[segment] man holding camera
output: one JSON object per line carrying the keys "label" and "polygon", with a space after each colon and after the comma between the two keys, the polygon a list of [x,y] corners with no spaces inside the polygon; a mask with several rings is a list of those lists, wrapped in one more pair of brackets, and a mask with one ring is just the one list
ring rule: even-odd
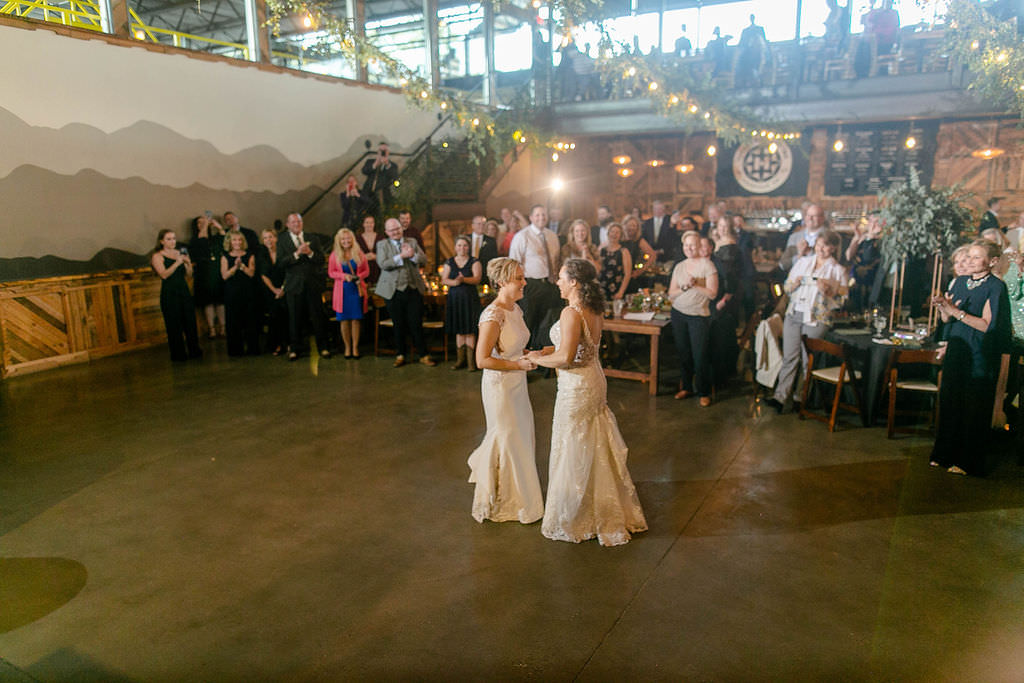
{"label": "man holding camera", "polygon": [[381,142],[376,156],[365,162],[361,172],[367,177],[363,189],[363,193],[367,206],[367,212],[376,215],[390,208],[392,201],[392,191],[395,182],[398,178],[398,166],[390,159],[388,143]]}

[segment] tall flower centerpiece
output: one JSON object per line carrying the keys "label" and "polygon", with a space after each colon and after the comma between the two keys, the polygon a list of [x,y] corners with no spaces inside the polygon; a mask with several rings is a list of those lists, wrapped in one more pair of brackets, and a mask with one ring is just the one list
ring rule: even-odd
{"label": "tall flower centerpiece", "polygon": [[[903,291],[908,261],[933,261],[929,296],[941,285],[943,259],[962,241],[961,234],[971,223],[972,213],[965,203],[972,196],[959,186],[932,188],[922,183],[917,169],[911,168],[907,181],[879,193],[879,202],[885,227],[881,241],[884,268],[887,273],[897,264],[893,286],[889,320],[891,329],[897,324],[903,298]],[[929,329],[934,323],[930,308]]]}

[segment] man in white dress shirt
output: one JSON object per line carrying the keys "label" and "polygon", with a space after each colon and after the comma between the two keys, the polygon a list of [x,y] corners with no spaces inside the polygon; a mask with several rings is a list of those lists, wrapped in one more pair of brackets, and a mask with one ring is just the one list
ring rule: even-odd
{"label": "man in white dress shirt", "polygon": [[664,201],[656,200],[652,206],[652,217],[643,222],[641,228],[642,235],[657,255],[659,261],[665,260],[675,249],[675,243],[679,238],[675,230],[671,227],[669,218],[666,214],[666,207]]}
{"label": "man in white dress shirt", "polygon": [[525,277],[527,281],[522,301],[525,322],[531,333],[530,348],[538,349],[550,345],[549,329],[556,319],[562,303],[558,288],[554,283],[558,275],[559,240],[556,233],[547,228],[548,218],[545,207],[539,204],[532,207],[530,215],[530,224],[515,234],[510,244],[509,257],[522,264]]}
{"label": "man in white dress shirt", "polygon": [[803,213],[802,229],[794,232],[788,238],[786,248],[780,260],[780,267],[787,272],[791,269],[795,260],[803,256],[813,253],[816,240],[825,226],[825,217],[822,206],[811,202]]}

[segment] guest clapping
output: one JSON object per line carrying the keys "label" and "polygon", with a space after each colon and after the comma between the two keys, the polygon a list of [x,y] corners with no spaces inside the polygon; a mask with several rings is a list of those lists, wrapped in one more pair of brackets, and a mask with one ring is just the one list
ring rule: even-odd
{"label": "guest clapping", "polygon": [[944,322],[950,323],[946,332],[947,344],[938,354],[943,361],[942,382],[939,395],[939,419],[930,464],[944,467],[954,474],[982,474],[986,471],[990,428],[1001,355],[1010,351],[1011,325],[1010,307],[1006,286],[991,272],[1001,254],[998,244],[976,239],[969,247],[965,261],[966,275],[957,277],[949,293],[932,299]]}
{"label": "guest clapping", "polygon": [[224,237],[223,252],[220,261],[220,272],[224,282],[224,295],[226,320],[227,349],[230,356],[238,356],[246,354],[255,355],[259,354],[258,343],[258,324],[256,314],[256,291],[254,286],[255,268],[255,256],[248,251],[246,237],[239,231],[231,231]]}
{"label": "guest clapping", "polygon": [[222,336],[225,331],[225,317],[223,283],[219,267],[224,231],[223,227],[212,217],[204,214],[193,219],[191,240],[189,244],[194,271],[193,284],[195,305],[202,310],[208,326],[209,338],[216,338],[218,331]]}
{"label": "guest clapping", "polygon": [[709,258],[701,256],[699,231],[687,231],[681,238],[685,258],[674,267],[669,286],[669,298],[672,302],[671,322],[680,364],[681,379],[679,392],[675,394],[675,399],[685,399],[697,392],[701,407],[710,406],[712,384],[710,360],[708,350],[710,331],[710,304],[717,296],[719,287],[717,271]]}
{"label": "guest clapping", "polygon": [[442,283],[448,287],[446,306],[446,329],[448,333],[455,335],[457,347],[457,361],[452,370],[468,367],[470,371],[476,371],[475,356],[476,337],[480,308],[480,301],[476,287],[482,279],[482,267],[480,261],[470,255],[471,243],[470,236],[460,234],[455,241],[455,255],[445,263],[442,273]]}
{"label": "guest clapping", "polygon": [[361,330],[361,322],[368,308],[368,295],[365,281],[370,271],[369,264],[358,243],[353,232],[346,228],[341,228],[335,235],[332,251],[328,258],[328,274],[334,281],[332,297],[332,307],[335,312],[335,319],[339,322],[345,358],[360,358],[359,341]]}
{"label": "guest clapping", "polygon": [[375,223],[375,219],[372,215],[368,215],[363,218],[362,225],[362,231],[357,234],[357,242],[369,264],[369,274],[366,279],[367,283],[374,284],[379,280],[380,272],[380,268],[376,259],[376,243],[380,236],[376,230]]}
{"label": "guest clapping", "polygon": [[783,330],[783,360],[772,401],[779,412],[792,412],[793,400],[794,383],[806,362],[802,341],[802,335],[818,339],[823,338],[831,324],[832,312],[841,308],[847,294],[846,271],[835,258],[841,244],[839,233],[823,228],[816,237],[812,253],[798,259],[794,264],[784,284],[784,290],[790,295]]}
{"label": "guest clapping", "polygon": [[257,273],[263,298],[264,310],[267,317],[267,335],[266,346],[276,357],[282,354],[287,343],[287,332],[288,312],[285,304],[283,287],[285,272],[278,259],[277,249],[278,235],[273,229],[264,229],[261,235],[262,247],[257,255]]}

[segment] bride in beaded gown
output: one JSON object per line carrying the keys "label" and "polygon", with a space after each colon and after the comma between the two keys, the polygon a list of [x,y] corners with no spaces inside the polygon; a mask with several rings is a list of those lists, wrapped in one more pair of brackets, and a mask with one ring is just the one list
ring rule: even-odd
{"label": "bride in beaded gown", "polygon": [[525,282],[521,265],[509,258],[496,258],[488,263],[488,278],[498,289],[498,297],[481,313],[476,355],[477,366],[482,368],[481,391],[487,427],[484,439],[467,460],[471,471],[469,482],[476,483],[471,514],[479,523],[487,519],[498,522],[515,521],[527,524],[537,521],[543,514],[543,501],[535,458],[534,420],[527,389],[526,371],[537,367],[523,355],[530,336],[522,311],[515,302],[521,298]]}
{"label": "bride in beaded gown", "polygon": [[600,337],[602,298],[593,265],[581,259],[569,259],[560,271],[558,283],[562,296],[570,303],[550,332],[555,348],[531,353],[528,357],[539,365],[558,368],[558,384],[553,420],[547,497],[542,527],[542,534],[550,539],[576,542],[596,538],[605,546],[626,544],[633,533],[647,530],[647,524],[633,483],[626,466],[628,451],[619,431],[616,420],[606,401],[606,381],[599,361],[597,341]]}

